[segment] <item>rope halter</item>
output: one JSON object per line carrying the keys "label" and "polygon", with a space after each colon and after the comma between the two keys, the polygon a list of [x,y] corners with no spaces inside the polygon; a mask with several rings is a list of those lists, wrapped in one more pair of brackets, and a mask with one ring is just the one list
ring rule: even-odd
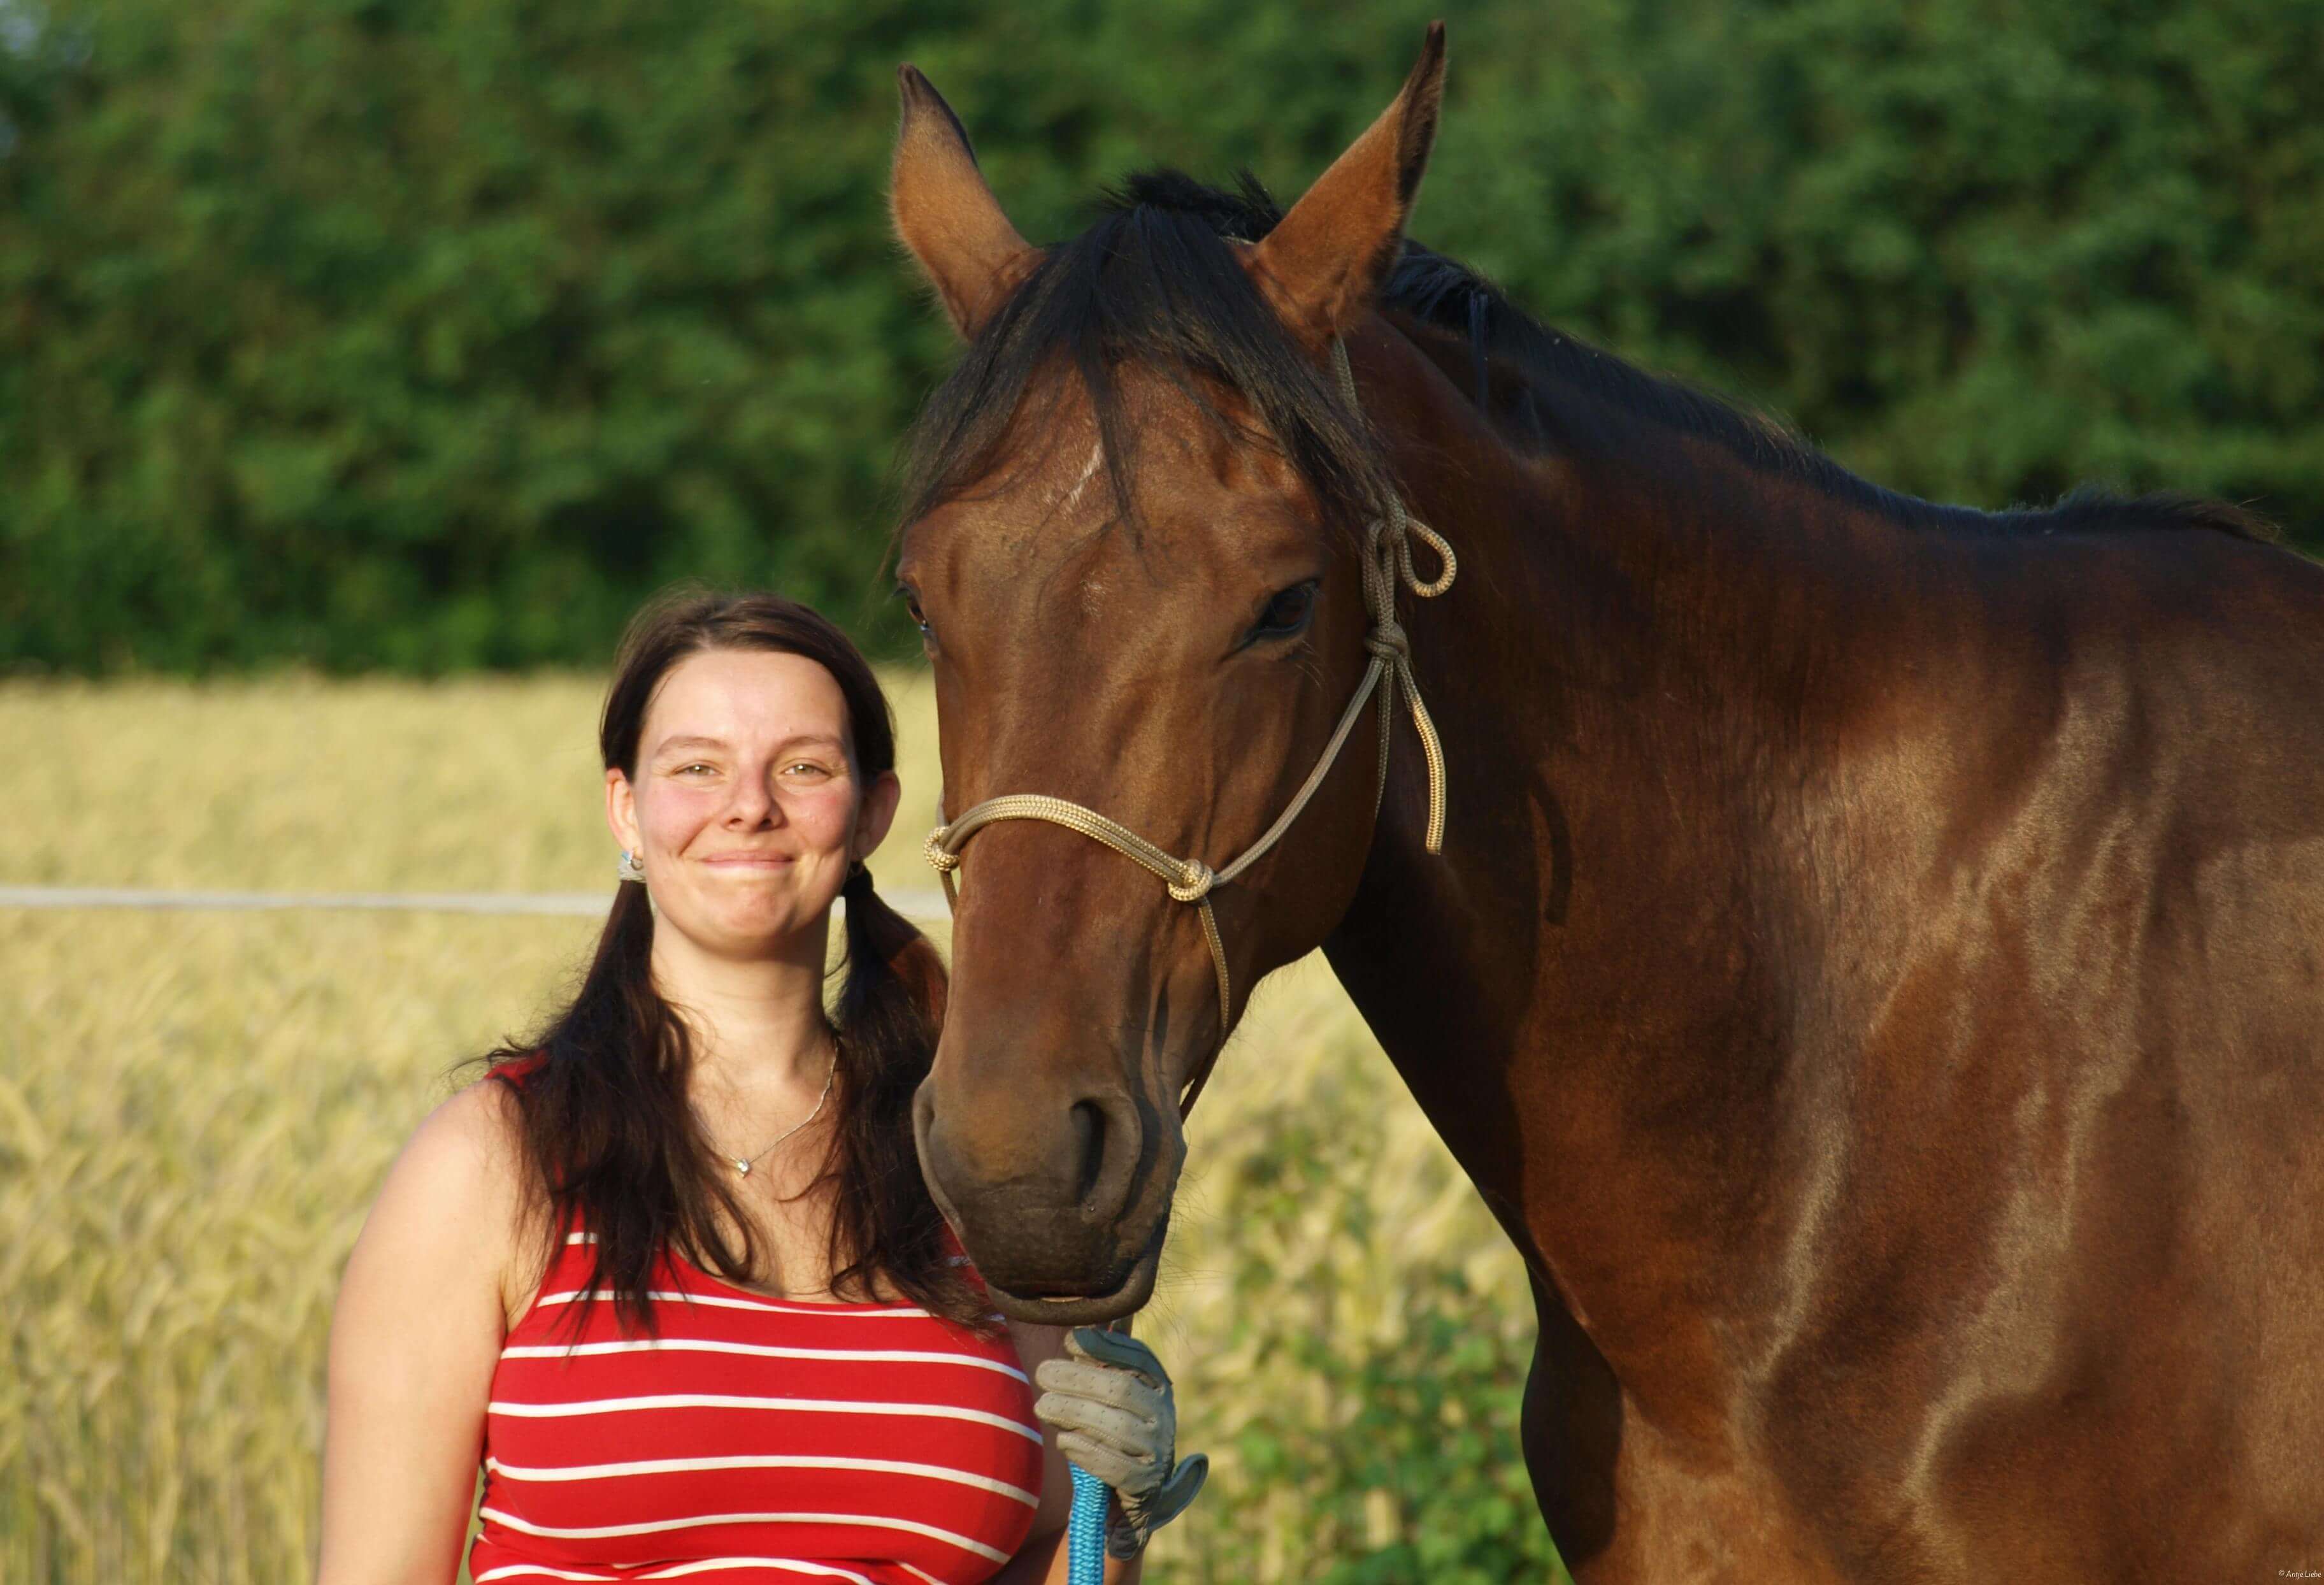
{"label": "rope halter", "polygon": [[[1215,871],[1197,859],[1175,857],[1120,824],[1082,805],[1039,794],[1007,794],[984,800],[930,831],[923,852],[941,878],[949,907],[957,908],[954,872],[962,863],[961,849],[976,831],[995,822],[1029,818],[1059,825],[1112,848],[1161,879],[1173,900],[1197,906],[1216,972],[1222,1023],[1232,1014],[1231,987],[1226,954],[1210,898],[1215,888],[1233,880],[1277,843],[1318,790],[1375,687],[1379,690],[1378,773],[1373,816],[1376,821],[1384,797],[1397,693],[1401,690],[1423,748],[1428,776],[1429,810],[1425,845],[1430,854],[1440,852],[1444,822],[1444,766],[1441,744],[1411,670],[1409,636],[1396,617],[1398,585],[1420,598],[1434,598],[1450,589],[1458,568],[1452,549],[1440,535],[1411,517],[1399,494],[1391,492],[1384,516],[1369,524],[1361,559],[1363,595],[1371,622],[1363,641],[1371,659],[1318,760],[1288,805],[1261,836],[1232,862]],[[1342,397],[1360,416],[1360,409],[1344,344],[1334,338],[1331,355]],[[1422,581],[1414,567],[1411,540],[1416,535],[1437,556],[1440,570],[1435,579]],[[1180,1109],[1188,1112],[1209,1073],[1209,1062],[1192,1080]]]}

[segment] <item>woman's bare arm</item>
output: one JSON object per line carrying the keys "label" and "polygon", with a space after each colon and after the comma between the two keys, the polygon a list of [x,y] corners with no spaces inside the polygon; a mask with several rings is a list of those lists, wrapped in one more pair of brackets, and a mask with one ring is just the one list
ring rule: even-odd
{"label": "woman's bare arm", "polygon": [[395,1161],[345,1268],[330,1337],[318,1585],[448,1585],[456,1576],[473,1502],[489,1389],[508,1320],[506,1286],[520,1203],[511,1100],[489,1080],[459,1092],[430,1113]]}

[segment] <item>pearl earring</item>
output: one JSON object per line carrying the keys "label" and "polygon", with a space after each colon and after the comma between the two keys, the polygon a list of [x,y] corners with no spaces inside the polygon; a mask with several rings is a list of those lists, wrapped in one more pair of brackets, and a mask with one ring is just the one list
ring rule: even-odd
{"label": "pearl earring", "polygon": [[619,881],[644,883],[646,877],[641,856],[631,850],[622,849],[617,866],[617,878]]}

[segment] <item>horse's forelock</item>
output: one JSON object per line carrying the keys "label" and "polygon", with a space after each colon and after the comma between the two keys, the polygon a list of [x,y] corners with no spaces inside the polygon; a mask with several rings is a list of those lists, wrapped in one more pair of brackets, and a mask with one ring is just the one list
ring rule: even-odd
{"label": "horse's forelock", "polygon": [[1222,430],[1243,439],[1235,418],[1212,398],[1213,390],[1231,392],[1250,405],[1337,526],[1352,526],[1379,510],[1390,486],[1378,447],[1364,422],[1340,401],[1326,373],[1281,325],[1250,281],[1231,244],[1265,233],[1276,216],[1271,199],[1248,177],[1240,194],[1222,193],[1171,170],[1141,173],[1113,194],[1081,235],[1050,248],[927,401],[908,440],[904,523],[996,474],[1018,410],[1046,382],[1064,375],[1090,407],[1119,517],[1134,523],[1139,426],[1127,408],[1122,371],[1134,366],[1156,372]]}

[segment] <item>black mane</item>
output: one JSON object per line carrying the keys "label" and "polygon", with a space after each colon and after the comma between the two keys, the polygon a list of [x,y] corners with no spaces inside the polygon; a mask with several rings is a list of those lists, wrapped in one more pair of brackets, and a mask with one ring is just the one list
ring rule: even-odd
{"label": "black mane", "polygon": [[[2071,492],[2051,508],[1992,511],[1927,502],[1874,484],[1846,469],[1771,417],[1746,410],[1680,382],[1655,375],[1531,318],[1480,273],[1454,260],[1408,241],[1383,293],[1384,306],[1465,337],[1475,354],[1476,389],[1470,393],[1506,437],[1524,449],[1545,453],[1559,437],[1605,430],[1606,419],[1571,399],[1577,393],[1598,408],[1719,445],[1755,466],[1798,480],[1831,495],[1914,526],[2023,532],[2084,531],[2101,528],[2205,529],[2260,539],[2275,537],[2266,520],[2230,503],[2171,493],[2125,497],[2089,485]],[[1495,359],[1514,366],[1526,376],[1514,391],[1496,392],[1490,373]]]}
{"label": "black mane", "polygon": [[[1129,521],[1135,438],[1113,371],[1133,359],[1164,373],[1222,422],[1200,380],[1243,393],[1335,519],[1351,524],[1376,511],[1392,484],[1359,416],[1351,416],[1264,303],[1224,244],[1263,238],[1282,213],[1259,180],[1244,172],[1232,191],[1209,186],[1173,170],[1141,172],[1106,195],[1090,228],[1049,251],[925,407],[908,444],[908,521],[990,471],[1009,420],[1040,372],[1063,361],[1078,371],[1096,413],[1119,515]],[[2048,508],[1987,511],[1926,502],[1872,484],[1816,450],[1779,422],[1638,367],[1533,319],[1482,275],[1456,261],[1408,240],[1383,290],[1381,307],[1465,339],[1473,353],[1473,400],[1510,445],[1539,455],[1582,441],[1618,456],[1641,423],[1718,446],[1740,460],[1907,525],[1974,532],[2046,533],[2121,529],[2200,529],[2269,540],[2277,536],[2266,520],[2230,503],[2172,493],[2126,497],[2084,486]]]}

